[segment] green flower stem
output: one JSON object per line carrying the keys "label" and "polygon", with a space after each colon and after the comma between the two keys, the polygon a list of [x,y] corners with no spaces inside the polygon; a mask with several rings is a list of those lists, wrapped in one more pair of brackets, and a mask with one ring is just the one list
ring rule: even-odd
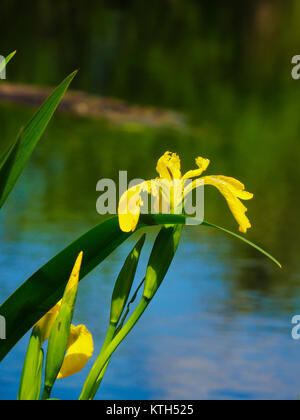
{"label": "green flower stem", "polygon": [[101,352],[90,372],[85,383],[81,394],[78,400],[92,400],[95,396],[98,389],[97,382],[98,378],[113,353],[129,333],[135,325],[147,307],[150,302],[150,300],[143,297],[127,322],[120,331],[113,339],[108,345],[105,350]]}
{"label": "green flower stem", "polygon": [[113,339],[114,337],[117,325],[118,324],[113,323],[110,323],[106,336],[104,342],[103,347],[101,351],[102,354],[104,351]]}
{"label": "green flower stem", "polygon": [[[107,332],[106,336],[101,353],[102,354],[108,345],[118,333],[122,328],[128,315],[130,306],[134,301],[135,300],[138,293],[138,292],[144,283],[145,282],[145,278],[144,278],[138,287],[129,303],[128,302],[127,308],[123,317],[120,323],[117,328],[117,324],[115,324],[111,323]],[[107,368],[109,361],[108,361],[98,377],[98,378],[95,384],[95,391],[96,393],[100,386]]]}
{"label": "green flower stem", "polygon": [[41,400],[46,400],[50,399],[51,393],[52,391],[52,387],[46,386],[44,386],[43,392]]}
{"label": "green flower stem", "polygon": [[[98,358],[103,354],[106,349],[113,339],[115,335],[117,324],[113,323],[110,323],[104,342],[102,349]],[[110,359],[109,359],[104,367],[101,371],[94,386],[95,390],[95,394],[100,386],[105,373],[109,363]]]}
{"label": "green flower stem", "polygon": [[39,328],[34,328],[31,335],[24,363],[21,380],[18,396],[18,400],[38,400],[40,396],[41,390],[41,381],[42,375],[41,373],[43,365],[43,355],[41,334]]}

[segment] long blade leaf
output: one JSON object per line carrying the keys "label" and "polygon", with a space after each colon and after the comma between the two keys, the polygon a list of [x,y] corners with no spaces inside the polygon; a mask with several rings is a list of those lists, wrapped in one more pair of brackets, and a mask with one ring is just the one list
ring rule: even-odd
{"label": "long blade leaf", "polygon": [[16,53],[16,51],[13,52],[6,57],[5,59],[0,62],[0,73],[4,70],[6,66],[9,62],[14,56]]}
{"label": "long blade leaf", "polygon": [[3,195],[10,175],[16,159],[18,151],[19,151],[21,138],[19,136],[16,141],[10,149],[8,154],[6,154],[5,159],[2,160],[0,164],[0,202],[1,200]]}
{"label": "long blade leaf", "polygon": [[20,145],[12,167],[9,174],[6,184],[0,199],[0,208],[2,207],[12,189],[17,181],[33,151],[45,130],[66,91],[77,72],[76,70],[66,78],[55,90],[42,105],[32,119],[25,127],[20,138]]}
{"label": "long blade leaf", "polygon": [[228,230],[224,228],[208,222],[203,221],[205,222],[201,223],[205,226],[212,227],[216,229],[220,230],[244,242],[258,251],[267,257],[275,263],[278,267],[282,268],[282,266],[279,261],[266,251],[257,245],[252,242],[248,240],[244,237],[240,235]]}
{"label": "long blade leaf", "polygon": [[[81,279],[85,276],[99,264],[112,252],[128,238],[133,234],[131,233],[124,233],[119,228],[117,217],[112,217],[93,228],[62,251],[28,279],[6,300],[0,308],[0,314],[6,318],[7,339],[0,341],[0,362],[9,351],[30,328],[49,310],[61,299],[70,273],[77,255],[83,250],[84,256],[81,272]],[[158,214],[156,215],[142,215],[138,228],[155,225],[178,224],[185,224],[186,217],[179,215],[168,215]],[[207,222],[201,224],[222,230],[242,240],[261,252],[279,265],[278,261],[263,250],[241,236]]]}

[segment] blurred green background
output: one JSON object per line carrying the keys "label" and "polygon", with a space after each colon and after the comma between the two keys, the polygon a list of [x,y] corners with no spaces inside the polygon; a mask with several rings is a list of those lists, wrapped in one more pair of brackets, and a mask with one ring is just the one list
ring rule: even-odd
{"label": "blurred green background", "polygon": [[[207,174],[222,174],[239,178],[255,196],[247,205],[252,228],[246,236],[272,252],[284,265],[283,271],[271,266],[253,250],[234,243],[228,255],[233,266],[239,257],[248,262],[232,278],[235,291],[258,293],[261,298],[271,299],[274,309],[289,315],[300,310],[299,288],[300,200],[298,189],[300,170],[300,81],[291,79],[292,57],[300,53],[299,40],[300,2],[295,0],[210,1],[206,0],[116,1],[93,1],[88,2],[39,0],[28,3],[14,0],[2,0],[0,22],[2,33],[0,54],[5,55],[17,48],[18,53],[7,69],[8,82],[55,86],[75,68],[81,69],[71,88],[110,97],[121,98],[133,104],[171,109],[184,116],[183,122],[175,126],[148,127],[138,123],[114,124],[108,121],[65,114],[57,114],[36,151],[12,199],[11,210],[17,209],[16,215],[6,213],[4,218],[12,223],[4,235],[18,241],[18,233],[12,233],[14,227],[20,232],[40,232],[43,226],[59,226],[67,232],[82,233],[80,227],[98,222],[95,206],[97,196],[95,185],[101,177],[118,179],[118,170],[128,170],[130,179],[154,177],[156,161],[165,150],[180,153],[183,170],[194,168],[194,158],[199,155],[212,159]],[[33,111],[30,107],[0,103],[1,149],[16,135],[19,127],[29,119]],[[236,225],[223,199],[216,190],[208,187],[205,198],[206,219],[237,231]],[[199,231],[188,229],[191,243],[204,240]],[[214,232],[206,235],[214,238]]]}
{"label": "blurred green background", "polygon": [[[55,85],[76,67],[81,70],[71,88],[129,100],[133,103],[171,108],[182,112],[188,117],[188,124],[180,130],[171,130],[166,128],[150,130],[142,127],[111,127],[102,122],[58,117],[46,136],[43,147],[50,147],[48,153],[41,153],[46,162],[50,153],[60,153],[60,159],[66,159],[62,177],[76,178],[76,184],[67,180],[70,196],[75,196],[72,186],[78,187],[79,181],[81,194],[89,194],[94,201],[94,189],[86,188],[88,175],[94,181],[103,176],[116,176],[118,169],[128,169],[133,177],[153,177],[156,160],[167,149],[178,152],[182,157],[184,167],[188,169],[194,165],[194,156],[201,155],[211,158],[210,173],[222,173],[240,178],[255,195],[255,200],[249,203],[249,215],[255,228],[248,235],[255,239],[262,239],[283,262],[297,262],[296,245],[299,231],[297,182],[299,177],[300,131],[299,117],[300,83],[291,78],[291,58],[298,53],[300,6],[298,1],[230,1],[225,3],[205,1],[156,1],[152,3],[137,1],[90,1],[88,6],[78,2],[61,1],[57,4],[49,0],[33,1],[29,12],[27,3],[3,0],[0,21],[4,36],[0,43],[4,55],[15,48],[19,51],[8,71],[9,81],[23,82],[39,85]],[[5,107],[1,113],[2,141],[10,141],[20,124],[30,115],[31,111]],[[207,212],[209,218],[230,225],[231,220],[212,206]],[[82,163],[87,162],[90,171],[73,172],[81,169],[71,164],[79,155]],[[67,149],[63,154],[50,145],[59,134],[61,148]],[[59,194],[59,188],[52,193]]]}

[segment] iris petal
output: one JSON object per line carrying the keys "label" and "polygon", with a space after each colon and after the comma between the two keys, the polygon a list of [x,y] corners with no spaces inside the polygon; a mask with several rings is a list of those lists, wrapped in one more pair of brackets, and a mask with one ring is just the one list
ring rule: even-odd
{"label": "iris petal", "polygon": [[[160,176],[155,185],[155,180],[145,182],[139,186],[137,190],[130,189],[124,193],[120,200],[118,210],[120,227],[122,231],[127,232],[134,231],[137,225],[140,215],[140,211],[141,201],[140,194],[143,190],[153,194],[156,199],[154,202],[154,212],[164,212],[163,209],[174,209],[181,204],[183,187],[177,188],[176,182],[180,180],[182,182],[188,179],[195,178],[184,190],[185,196],[198,186],[200,180],[205,184],[215,186],[225,198],[232,213],[239,225],[239,231],[246,233],[247,229],[251,227],[250,221],[245,214],[247,209],[240,200],[248,200],[253,198],[253,194],[246,191],[244,186],[241,182],[234,178],[221,175],[200,177],[210,164],[210,160],[202,157],[196,157],[196,163],[198,169],[191,170],[181,177],[181,165],[179,156],[175,153],[167,152],[158,160],[156,169]],[[166,194],[164,185],[169,182],[170,189],[171,194]],[[127,204],[131,201],[131,205]]]}
{"label": "iris petal", "polygon": [[195,160],[198,167],[198,169],[191,170],[186,173],[182,178],[182,180],[190,179],[193,178],[201,176],[204,171],[206,171],[206,170],[210,163],[210,161],[211,160],[200,157],[197,157],[196,160]]}
{"label": "iris petal", "polygon": [[62,379],[70,376],[77,373],[84,368],[89,360],[92,356],[94,348],[92,335],[83,324],[76,327],[72,325],[71,327],[70,334],[68,349],[62,366],[57,379]]}
{"label": "iris petal", "polygon": [[35,324],[35,327],[39,328],[41,333],[41,339],[42,343],[47,340],[48,340],[50,336],[51,330],[58,314],[61,306],[61,301],[58,302],[58,303]]}
{"label": "iris petal", "polygon": [[239,225],[239,230],[244,233],[246,233],[247,229],[251,227],[250,221],[245,214],[247,209],[238,198],[248,197],[243,199],[248,199],[252,198],[252,194],[242,190],[238,189],[233,186],[233,180],[239,182],[231,177],[231,182],[226,182],[226,177],[220,176],[207,176],[203,178],[205,184],[215,186],[219,190],[226,200],[229,207],[234,217]]}
{"label": "iris petal", "polygon": [[151,193],[151,182],[147,181],[135,186],[124,192],[119,202],[118,211],[118,216],[120,229],[124,232],[129,232],[134,231],[138,223],[141,211],[140,208],[142,204],[141,198],[140,194],[144,191]]}
{"label": "iris petal", "polygon": [[229,188],[232,189],[233,193],[238,197],[244,200],[248,200],[253,198],[253,194],[246,191],[245,190],[245,186],[241,182],[234,178],[221,175],[218,175],[216,178],[226,183]]}
{"label": "iris petal", "polygon": [[161,178],[162,178],[166,179],[170,181],[174,179],[180,179],[181,177],[181,165],[179,156],[177,154],[169,152],[167,152],[158,160],[156,169]]}

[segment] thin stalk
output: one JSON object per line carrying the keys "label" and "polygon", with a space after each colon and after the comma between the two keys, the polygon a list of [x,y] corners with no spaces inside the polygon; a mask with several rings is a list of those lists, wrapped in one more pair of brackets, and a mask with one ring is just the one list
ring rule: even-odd
{"label": "thin stalk", "polygon": [[131,305],[135,300],[137,296],[140,289],[144,283],[145,281],[145,277],[138,286],[136,290],[128,304],[125,312],[117,328],[116,333],[116,334],[120,331],[123,326],[128,315],[130,311],[130,307]]}
{"label": "thin stalk", "polygon": [[40,396],[41,390],[41,371],[43,363],[43,355],[41,335],[38,328],[34,328],[31,334],[27,350],[23,367],[20,385],[17,400],[38,400]]}
{"label": "thin stalk", "polygon": [[50,399],[51,394],[52,390],[52,387],[46,386],[44,386],[43,393],[41,399],[42,400],[46,400]]}
{"label": "thin stalk", "polygon": [[[135,300],[140,289],[144,283],[145,281],[145,277],[141,282],[136,290],[127,306],[125,313],[120,323],[117,328],[117,324],[111,323],[108,329],[101,352],[99,356],[102,354],[109,344],[122,328],[124,324],[128,314],[129,314],[130,306]],[[94,386],[95,388],[95,393],[96,393],[100,386],[107,368],[110,360],[109,359],[99,375],[96,382]]]}
{"label": "thin stalk", "polygon": [[[113,339],[114,338],[117,326],[118,325],[114,323],[110,323],[104,342],[104,343],[99,356],[98,355],[98,359],[104,352]],[[95,393],[96,393],[101,383],[107,368],[110,360],[108,360],[106,364],[102,370],[101,371],[94,386],[95,388]]]}
{"label": "thin stalk", "polygon": [[114,337],[117,325],[117,324],[114,323],[110,323],[106,336],[104,342],[102,349],[100,354],[104,352],[104,351],[107,347]]}
{"label": "thin stalk", "polygon": [[98,389],[97,380],[103,369],[111,357],[111,356],[120,344],[130,332],[144,312],[150,302],[151,301],[143,296],[139,304],[136,308],[127,322],[103,352],[101,352],[98,358],[94,364],[89,374],[85,383],[81,394],[78,400],[92,400],[95,396]]}

